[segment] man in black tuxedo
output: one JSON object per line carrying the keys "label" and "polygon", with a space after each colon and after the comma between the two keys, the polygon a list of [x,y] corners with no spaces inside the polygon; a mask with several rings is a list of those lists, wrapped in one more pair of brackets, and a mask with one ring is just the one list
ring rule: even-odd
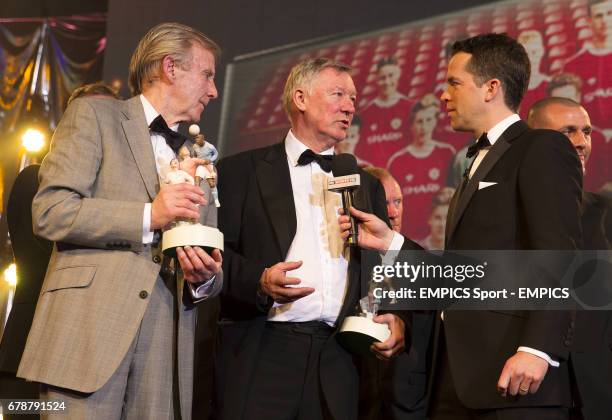
{"label": "man in black tuxedo", "polygon": [[[225,419],[259,418],[278,419],[353,419],[357,417],[358,391],[357,369],[352,357],[336,340],[336,332],[345,317],[354,311],[361,295],[360,278],[360,250],[345,248],[337,223],[337,210],[341,205],[340,195],[326,190],[334,145],[345,138],[355,111],[356,90],[347,66],[328,59],[313,59],[296,64],[288,77],[283,96],[284,106],[291,122],[291,129],[282,143],[246,152],[221,160],[218,166],[220,201],[225,210],[219,213],[219,227],[225,235],[224,269],[227,276],[222,296],[216,367],[216,410],[219,417]],[[384,191],[380,183],[360,169],[361,186],[355,193],[355,205],[376,214],[387,222]],[[395,314],[387,313],[376,317],[374,321],[388,324],[392,334],[388,340],[373,345],[372,350],[378,357],[389,358],[403,350],[405,321]]]}
{"label": "man in black tuxedo", "polygon": [[[612,319],[610,311],[578,311],[576,315],[576,335],[571,355],[581,401],[583,405],[582,411],[586,420],[607,418],[612,412]],[[566,135],[576,150],[584,172],[588,160],[592,152],[591,136],[592,128],[588,113],[580,104],[568,98],[550,97],[536,102],[528,112],[528,125],[533,128],[546,128],[556,130]],[[611,250],[612,232],[609,225],[612,219],[612,201],[604,195],[583,191],[582,224],[585,250]]]}
{"label": "man in black tuxedo", "polygon": [[[530,68],[526,52],[518,42],[503,34],[485,34],[454,43],[447,74],[447,87],[441,98],[445,103],[454,130],[471,132],[479,141],[468,150],[475,159],[450,203],[447,221],[445,250],[571,250],[581,247],[580,207],[582,175],[578,158],[570,142],[560,133],[549,130],[531,130],[516,114],[529,80]],[[429,416],[433,419],[567,419],[573,403],[568,358],[573,336],[573,326],[570,313],[539,311],[447,311],[436,316],[433,368],[430,372],[430,399]],[[374,216],[352,210],[361,220],[360,245],[381,250],[390,249],[390,233]],[[346,216],[340,216],[341,229],[345,230]]]}

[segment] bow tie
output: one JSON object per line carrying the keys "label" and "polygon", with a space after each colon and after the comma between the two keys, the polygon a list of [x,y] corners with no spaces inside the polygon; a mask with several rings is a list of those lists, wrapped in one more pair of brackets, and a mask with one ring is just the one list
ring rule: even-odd
{"label": "bow tie", "polygon": [[477,141],[476,143],[471,144],[468,148],[466,155],[467,158],[470,158],[476,155],[480,150],[485,148],[491,146],[491,144],[487,136],[487,133],[483,133]]}
{"label": "bow tie", "polygon": [[324,155],[316,154],[311,150],[307,148],[300,156],[298,160],[298,165],[303,166],[307,165],[314,161],[318,163],[322,170],[326,172],[330,172],[332,167],[332,159],[333,155]]}
{"label": "bow tie", "polygon": [[152,122],[149,127],[151,131],[160,135],[165,138],[167,145],[171,147],[175,154],[178,154],[178,151],[183,144],[187,138],[183,135],[170,129],[165,121],[161,115],[158,115]]}

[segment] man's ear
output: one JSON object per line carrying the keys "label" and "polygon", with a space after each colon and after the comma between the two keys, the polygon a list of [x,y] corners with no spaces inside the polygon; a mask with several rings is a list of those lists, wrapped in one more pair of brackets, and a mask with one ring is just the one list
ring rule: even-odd
{"label": "man's ear", "polygon": [[302,89],[296,89],[293,93],[292,98],[294,103],[296,107],[299,111],[304,112],[306,109],[306,92]]}
{"label": "man's ear", "polygon": [[491,79],[484,83],[486,88],[485,97],[485,101],[489,102],[493,100],[501,94],[503,101],[503,92],[501,86],[501,81],[498,79]]}
{"label": "man's ear", "polygon": [[162,59],[162,77],[168,80],[173,81],[175,77],[175,72],[176,66],[175,61],[169,54]]}

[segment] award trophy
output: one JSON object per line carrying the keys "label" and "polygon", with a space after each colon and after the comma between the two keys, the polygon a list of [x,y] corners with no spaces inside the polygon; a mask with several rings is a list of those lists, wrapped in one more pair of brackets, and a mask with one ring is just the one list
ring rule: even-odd
{"label": "award trophy", "polygon": [[[197,246],[203,248],[206,252],[211,253],[214,248],[224,251],[224,235],[215,227],[203,225],[197,220],[180,219],[173,222],[171,228],[163,232],[162,245],[162,250],[165,255],[174,257],[176,254],[176,248],[186,246]],[[192,176],[179,169],[178,159],[173,159],[170,164],[170,169],[166,175],[164,181],[165,183],[174,184],[186,182],[192,184],[200,185],[200,179],[196,176],[197,184]],[[204,186],[211,189],[209,199],[215,200],[215,207],[209,206],[200,206],[200,220],[207,219],[202,217],[203,212],[212,211],[216,211],[218,200],[208,180]],[[190,134],[194,136],[199,135],[199,127],[194,124],[189,129]],[[214,166],[209,162],[208,166]]]}
{"label": "award trophy", "polygon": [[350,316],[346,317],[342,325],[338,334],[338,340],[342,346],[352,353],[364,356],[371,355],[370,348],[372,343],[385,341],[391,334],[387,324],[374,322],[373,318],[377,315],[378,307],[381,302],[370,294],[360,300],[359,304],[361,312],[358,316]]}

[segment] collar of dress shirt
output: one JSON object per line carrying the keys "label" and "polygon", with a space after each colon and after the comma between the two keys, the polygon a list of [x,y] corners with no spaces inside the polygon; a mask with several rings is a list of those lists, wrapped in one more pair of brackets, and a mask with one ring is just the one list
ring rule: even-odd
{"label": "collar of dress shirt", "polygon": [[[308,147],[301,142],[293,133],[290,129],[285,139],[285,149],[290,162],[293,167],[298,166],[298,160],[301,155]],[[332,155],[334,151],[334,147],[327,149],[319,154],[326,155]]]}
{"label": "collar of dress shirt", "polygon": [[520,120],[519,114],[512,114],[499,122],[487,132],[487,137],[492,146],[495,143],[506,129],[516,122]]}
{"label": "collar of dress shirt", "polygon": [[[156,117],[160,114],[147,99],[142,93],[140,99],[143,106],[144,111],[147,124],[148,127]],[[176,132],[178,129],[179,123],[169,126],[170,129]]]}

